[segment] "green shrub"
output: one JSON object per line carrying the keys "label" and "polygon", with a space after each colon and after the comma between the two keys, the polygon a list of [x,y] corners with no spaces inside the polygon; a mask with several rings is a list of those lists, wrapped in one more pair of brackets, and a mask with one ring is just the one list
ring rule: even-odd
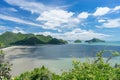
{"label": "green shrub", "polygon": [[0,80],[11,80],[11,74],[10,76],[11,67],[11,63],[10,65],[8,61],[7,63],[4,59],[4,54],[2,50],[0,50]]}
{"label": "green shrub", "polygon": [[50,72],[48,69],[43,66],[40,68],[36,68],[32,71],[30,72],[26,72],[15,78],[15,80],[58,80],[60,77],[59,76],[55,74]]}

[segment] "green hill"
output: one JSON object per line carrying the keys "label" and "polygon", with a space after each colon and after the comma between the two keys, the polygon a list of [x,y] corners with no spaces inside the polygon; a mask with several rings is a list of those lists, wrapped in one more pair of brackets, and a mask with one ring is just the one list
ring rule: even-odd
{"label": "green hill", "polygon": [[26,38],[22,40],[14,42],[15,43],[11,43],[11,45],[30,45],[39,44],[43,44],[45,43],[41,41],[35,37],[29,37],[31,38]]}
{"label": "green hill", "polygon": [[59,39],[53,38],[50,36],[39,35],[29,34],[15,33],[10,32],[6,32],[1,35],[0,36],[0,43],[2,43],[7,46],[12,45],[28,45],[43,44],[66,44],[67,42],[63,40]]}
{"label": "green hill", "polygon": [[106,42],[104,40],[96,39],[98,38],[93,38],[93,39],[85,41],[85,42],[90,43],[101,42]]}
{"label": "green hill", "polygon": [[79,40],[75,40],[74,43],[81,43],[83,41]]}

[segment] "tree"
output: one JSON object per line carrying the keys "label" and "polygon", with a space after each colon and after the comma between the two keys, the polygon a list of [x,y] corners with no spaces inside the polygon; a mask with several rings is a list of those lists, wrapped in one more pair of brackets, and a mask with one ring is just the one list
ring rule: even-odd
{"label": "tree", "polygon": [[[11,63],[10,65],[8,61],[7,63],[4,59],[4,54],[3,50],[0,50],[0,80],[11,80],[11,74],[10,76],[11,67]],[[1,45],[0,44],[0,46],[1,46]]]}

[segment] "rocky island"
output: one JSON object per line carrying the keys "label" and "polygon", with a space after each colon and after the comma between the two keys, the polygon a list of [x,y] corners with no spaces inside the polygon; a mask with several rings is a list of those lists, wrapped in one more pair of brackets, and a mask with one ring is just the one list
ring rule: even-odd
{"label": "rocky island", "polygon": [[102,42],[106,42],[104,40],[96,39],[98,38],[94,38],[90,40],[86,40],[85,42],[90,43]]}
{"label": "rocky island", "polygon": [[83,41],[79,40],[75,40],[74,43],[81,43]]}

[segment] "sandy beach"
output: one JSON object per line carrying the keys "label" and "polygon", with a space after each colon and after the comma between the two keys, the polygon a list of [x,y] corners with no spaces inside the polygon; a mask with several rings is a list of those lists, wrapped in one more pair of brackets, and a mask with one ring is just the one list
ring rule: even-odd
{"label": "sandy beach", "polygon": [[[34,56],[34,54],[38,54],[39,52],[39,48],[36,46],[11,46],[13,47],[4,48],[3,50],[5,53],[5,59],[11,63],[12,65],[13,63],[11,74],[15,76],[19,75],[21,73],[32,70],[35,68],[38,68],[42,66],[43,65],[53,72],[60,74],[63,70],[64,70],[64,71],[69,69],[71,66],[72,59],[65,59],[67,60],[61,59],[42,59],[42,54],[37,56]],[[29,55],[33,54],[33,57],[29,56]]]}

